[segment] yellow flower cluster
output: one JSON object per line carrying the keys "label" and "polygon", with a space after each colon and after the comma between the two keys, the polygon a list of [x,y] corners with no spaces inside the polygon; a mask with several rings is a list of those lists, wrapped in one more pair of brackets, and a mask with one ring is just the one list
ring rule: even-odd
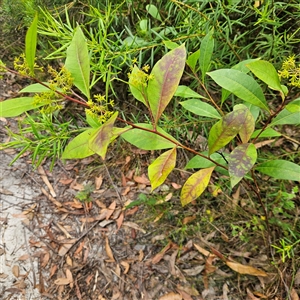
{"label": "yellow flower cluster", "polygon": [[153,74],[148,74],[150,67],[149,65],[146,65],[141,68],[143,69],[139,69],[136,65],[137,60],[135,59],[133,59],[132,63],[131,72],[127,74],[130,82],[130,84],[139,89],[143,89],[143,88],[147,87],[147,82],[153,79],[154,78]]}
{"label": "yellow flower cluster", "polygon": [[[27,62],[25,58],[25,54],[23,53],[19,56],[14,58],[14,69],[20,73],[21,75],[26,76],[32,76],[33,74],[31,72]],[[34,64],[34,69],[41,70],[42,72],[43,68],[44,67],[41,67],[36,64]]]}
{"label": "yellow flower cluster", "polygon": [[295,60],[295,55],[288,57],[283,63],[281,70],[278,71],[278,72],[280,78],[284,78],[289,80],[289,85],[297,87],[300,87],[300,63],[297,67]]}
{"label": "yellow flower cluster", "polygon": [[86,103],[90,106],[89,107],[86,111],[87,115],[91,116],[94,120],[95,119],[101,124],[105,123],[111,116],[113,113],[112,109],[114,106],[114,101],[112,100],[106,99],[104,95],[102,95],[96,94],[98,95],[94,95],[94,100],[90,100]]}
{"label": "yellow flower cluster", "polygon": [[50,66],[48,66],[48,72],[51,77],[47,84],[50,89],[44,92],[39,93],[34,96],[34,103],[37,105],[41,103],[44,105],[41,109],[41,113],[48,114],[61,109],[65,106],[62,105],[63,97],[61,97],[54,91],[58,91],[66,95],[70,90],[73,84],[73,79],[70,72],[64,67],[62,67],[59,72]]}

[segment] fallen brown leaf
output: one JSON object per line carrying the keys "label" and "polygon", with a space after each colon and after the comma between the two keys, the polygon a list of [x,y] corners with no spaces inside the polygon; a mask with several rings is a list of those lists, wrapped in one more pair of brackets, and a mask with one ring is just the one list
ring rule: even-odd
{"label": "fallen brown leaf", "polygon": [[196,216],[187,216],[189,217],[185,217],[182,222],[184,225],[189,223],[196,219]]}
{"label": "fallen brown leaf", "polygon": [[126,274],[128,273],[130,266],[130,264],[129,263],[125,261],[121,261],[121,263],[120,263],[125,269],[123,273]]}
{"label": "fallen brown leaf", "polygon": [[18,265],[14,265],[12,268],[12,272],[15,277],[18,278],[20,274],[19,266]]}
{"label": "fallen brown leaf", "polygon": [[70,283],[70,287],[73,288],[74,284],[73,281],[73,277],[71,272],[67,267],[66,269],[66,276]]}
{"label": "fallen brown leaf", "polygon": [[99,190],[102,185],[103,182],[103,178],[101,174],[99,177],[95,177],[95,189],[98,190]]}
{"label": "fallen brown leaf", "polygon": [[57,279],[53,282],[57,285],[66,285],[70,284],[70,280],[67,278],[59,278]]}
{"label": "fallen brown leaf", "polygon": [[260,298],[255,297],[253,293],[247,288],[246,292],[247,290],[247,300],[260,300]]}
{"label": "fallen brown leaf", "polygon": [[146,176],[147,175],[143,174],[140,176],[135,176],[133,177],[134,181],[141,184],[150,185],[150,181],[149,180]]}
{"label": "fallen brown leaf", "polygon": [[295,289],[293,287],[290,293],[291,299],[294,300],[299,300],[299,297]]}
{"label": "fallen brown leaf", "polygon": [[50,257],[50,253],[48,252],[44,253],[41,257],[41,266],[42,268],[46,267],[49,261]]}
{"label": "fallen brown leaf", "polygon": [[264,271],[257,269],[251,266],[246,266],[236,262],[230,261],[227,260],[226,262],[227,266],[231,268],[233,270],[239,273],[240,274],[246,274],[256,276],[261,276],[265,277],[268,275]]}
{"label": "fallen brown leaf", "polygon": [[109,243],[108,237],[106,235],[106,239],[105,246],[106,252],[111,261],[115,262],[115,261],[112,250],[111,249]]}
{"label": "fallen brown leaf", "polygon": [[169,293],[159,298],[159,300],[182,300],[182,296],[180,294],[176,294],[172,292]]}
{"label": "fallen brown leaf", "polygon": [[18,258],[18,261],[24,261],[28,259],[29,259],[30,255],[29,257],[29,254],[25,254],[23,255]]}
{"label": "fallen brown leaf", "polygon": [[50,182],[49,181],[47,176],[46,173],[41,165],[37,168],[37,169],[39,173],[40,174],[42,179],[47,186],[49,190],[51,195],[53,196],[51,197],[56,197],[56,194]]}

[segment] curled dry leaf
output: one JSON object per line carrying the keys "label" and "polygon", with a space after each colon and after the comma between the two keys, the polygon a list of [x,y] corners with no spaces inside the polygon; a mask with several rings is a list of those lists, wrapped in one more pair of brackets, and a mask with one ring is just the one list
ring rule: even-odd
{"label": "curled dry leaf", "polygon": [[73,288],[74,283],[73,282],[73,277],[71,272],[67,267],[66,272],[66,276],[70,283],[70,287]]}
{"label": "curled dry leaf", "polygon": [[121,261],[121,264],[125,269],[123,273],[126,274],[128,273],[130,266],[130,264],[129,263],[125,261]]}
{"label": "curled dry leaf", "polygon": [[112,250],[111,249],[109,243],[108,237],[106,235],[106,239],[105,246],[106,252],[111,261],[115,262],[115,261]]}
{"label": "curled dry leaf", "polygon": [[179,294],[173,293],[175,292],[171,292],[159,298],[159,300],[182,300],[182,296]]}
{"label": "curled dry leaf", "polygon": [[226,261],[227,266],[231,268],[233,270],[239,273],[240,274],[246,274],[256,276],[260,276],[265,277],[268,275],[264,271],[257,269],[251,266],[246,266],[236,262],[230,261]]}

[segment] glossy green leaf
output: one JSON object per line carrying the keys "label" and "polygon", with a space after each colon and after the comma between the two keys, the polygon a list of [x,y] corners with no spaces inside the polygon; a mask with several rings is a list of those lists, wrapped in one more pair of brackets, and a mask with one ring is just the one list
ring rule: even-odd
{"label": "glossy green leaf", "polygon": [[256,167],[256,170],[271,177],[278,179],[297,181],[300,181],[300,166],[296,164],[289,161],[281,160],[272,160],[274,161],[269,161],[261,164]]}
{"label": "glossy green leaf", "polygon": [[133,68],[129,77],[129,82],[128,80],[130,91],[134,97],[145,105],[147,106],[145,98],[147,97],[146,90],[147,89],[143,84],[141,81],[137,80],[136,79],[142,71],[135,65]]}
{"label": "glossy green leaf", "polygon": [[243,104],[239,104],[234,107],[235,111],[236,109],[240,109],[244,110],[243,115],[244,113],[244,118],[243,123],[239,132],[239,135],[241,139],[242,143],[247,143],[251,137],[252,133],[254,132],[255,126],[255,121],[253,116],[249,109],[244,105]]}
{"label": "glossy green leaf", "polygon": [[99,128],[102,124],[96,116],[91,116],[91,115],[86,113],[86,121],[88,124],[89,125],[93,128]]}
{"label": "glossy green leaf", "polygon": [[172,149],[167,151],[162,154],[153,162],[149,165],[148,170],[148,174],[151,184],[152,190],[156,189],[156,188],[162,184],[163,184],[167,177],[175,167],[176,163],[176,147]]}
{"label": "glossy green leaf", "polygon": [[[260,138],[277,137],[281,136],[281,134],[273,129],[271,128],[266,128],[259,136]],[[251,138],[256,138],[261,131],[261,129],[257,129],[259,130],[255,130],[251,136]]]}
{"label": "glossy green leaf", "polygon": [[245,116],[248,112],[242,108],[240,109],[236,109],[232,112],[225,115],[222,119],[212,126],[209,135],[208,139],[209,153],[210,155],[223,147],[229,143],[241,130],[244,125]]}
{"label": "glossy green leaf", "polygon": [[[230,69],[233,69],[238,70],[246,74],[250,72],[249,68],[246,67],[247,64],[254,61],[256,61],[259,59],[250,59],[242,61],[235,65]],[[222,92],[221,103],[225,103],[223,102],[228,98],[231,93],[231,92],[223,88],[222,87]]]}
{"label": "glossy green leaf", "polygon": [[264,109],[265,110],[269,111],[267,103],[261,88],[255,80],[250,76],[240,71],[232,69],[221,69],[211,72],[207,73],[217,84],[226,89],[241,99],[252,104]]}
{"label": "glossy green leaf", "polygon": [[238,146],[230,153],[228,163],[231,185],[232,188],[251,170],[256,161],[257,157],[257,152],[255,146],[252,144],[246,143],[248,144],[242,144]]}
{"label": "glossy green leaf", "polygon": [[206,98],[194,91],[190,88],[186,86],[180,85],[177,89],[174,95],[175,96],[185,98]]}
{"label": "glossy green leaf", "polygon": [[67,49],[67,56],[66,60],[65,65],[67,69],[71,74],[74,80],[74,84],[89,100],[90,96],[90,62],[87,44],[85,37],[80,27],[81,26],[77,26],[76,30],[70,45]]}
{"label": "glossy green leaf", "polygon": [[[198,169],[209,168],[217,165],[204,157],[197,155],[195,155],[187,164],[185,167],[185,169]],[[225,159],[219,153],[215,152],[210,157],[211,159],[220,164],[225,166],[228,163],[224,160],[227,159],[228,158],[228,154],[226,153],[223,154],[225,158]],[[202,152],[200,153],[208,157],[208,151],[204,151],[206,152]]]}
{"label": "glossy green leaf", "polygon": [[[51,90],[47,87],[39,83],[35,83],[27,86],[19,91],[19,93],[38,93],[47,92]],[[49,85],[49,83],[47,82],[44,83],[47,85]]]}
{"label": "glossy green leaf", "polygon": [[262,60],[259,60],[248,63],[247,66],[251,71],[254,75],[264,82],[272,89],[282,92],[282,89],[279,77],[277,72],[274,66],[270,63],[266,61]]}
{"label": "glossy green leaf", "polygon": [[34,104],[34,98],[32,97],[22,97],[18,98],[10,99],[0,102],[0,117],[14,117],[18,116],[27,111],[35,109],[38,107],[45,105],[45,103]]}
{"label": "glossy green leaf", "polygon": [[38,15],[36,14],[26,34],[25,41],[25,56],[30,72],[31,75],[34,75],[34,69],[35,59],[37,40],[37,31]]}
{"label": "glossy green leaf", "polygon": [[200,54],[200,49],[198,49],[198,50],[188,56],[187,60],[187,64],[191,69],[191,70],[195,72],[196,70],[196,66],[199,60]]}
{"label": "glossy green leaf", "polygon": [[180,198],[182,206],[184,206],[193,201],[197,199],[204,191],[208,185],[209,183],[210,178],[215,167],[212,167],[204,169],[198,171],[189,177],[182,188]]}
{"label": "glossy green leaf", "polygon": [[177,89],[180,80],[185,66],[186,52],[184,44],[179,47],[169,52],[160,59],[155,65],[152,70],[151,75],[152,79],[148,83],[147,92],[147,96],[150,106],[152,114],[154,119],[154,123],[157,124],[158,120],[172,98]]}
{"label": "glossy green leaf", "polygon": [[179,102],[183,107],[189,111],[190,111],[195,114],[198,115],[206,117],[219,119],[222,117],[221,116],[217,110],[212,106],[209,104],[197,99],[190,99],[190,100]]}
{"label": "glossy green leaf", "polygon": [[94,151],[96,153],[104,160],[106,155],[109,144],[111,143],[114,138],[113,127],[118,115],[118,112],[115,112],[105,123],[94,132],[89,140],[89,145],[90,149]]}
{"label": "glossy green leaf", "polygon": [[300,111],[291,112],[285,108],[285,109],[280,112],[272,121],[270,125],[267,127],[269,127],[277,125],[293,125],[300,124]]}
{"label": "glossy green leaf", "polygon": [[162,21],[161,17],[158,10],[156,6],[152,4],[148,4],[147,6],[146,4],[146,9],[149,14],[154,18],[160,21]]}
{"label": "glossy green leaf", "polygon": [[97,129],[93,128],[89,128],[80,134],[75,137],[72,141],[71,140],[67,146],[66,146],[62,155],[62,159],[81,159],[92,155],[96,152],[90,149],[89,144],[88,142],[92,135]]}
{"label": "glossy green leaf", "polygon": [[180,45],[174,42],[169,40],[165,40],[164,42],[163,40],[163,44],[169,49],[172,50],[180,46]]}
{"label": "glossy green leaf", "polygon": [[[173,148],[174,147],[174,143],[152,132],[145,131],[141,129],[137,129],[135,128],[128,131],[121,135],[126,141],[143,150],[156,150]],[[168,134],[162,129],[157,126],[157,131],[166,136],[172,140],[176,141],[172,136]],[[153,130],[153,126],[151,124],[139,123],[138,122],[137,126]]]}
{"label": "glossy green leaf", "polygon": [[201,73],[202,78],[202,82],[204,82],[205,76],[208,71],[209,71],[210,68],[212,53],[213,55],[214,45],[213,30],[211,30],[203,39],[200,46],[200,53],[199,62]]}
{"label": "glossy green leaf", "polygon": [[287,109],[285,110],[289,110],[288,111],[293,113],[298,112],[300,111],[300,99],[297,99],[293,101],[286,105],[288,106],[284,107]]}

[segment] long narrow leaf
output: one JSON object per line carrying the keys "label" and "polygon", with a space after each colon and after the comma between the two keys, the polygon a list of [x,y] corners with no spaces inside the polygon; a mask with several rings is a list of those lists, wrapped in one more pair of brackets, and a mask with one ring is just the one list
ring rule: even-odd
{"label": "long narrow leaf", "polygon": [[184,69],[185,65],[186,53],[185,46],[184,44],[179,47],[171,51],[164,56],[156,63],[152,70],[151,75],[152,79],[149,80],[147,90],[147,97],[149,102],[155,125],[156,125],[161,115],[167,106],[176,91]]}
{"label": "long narrow leaf", "polygon": [[25,55],[26,61],[30,70],[31,75],[34,75],[34,69],[35,59],[37,40],[37,31],[38,15],[36,14],[26,34],[25,41]]}
{"label": "long narrow leaf", "polygon": [[79,25],[76,29],[75,33],[70,45],[67,49],[67,56],[66,60],[65,65],[67,69],[71,74],[74,80],[74,84],[89,100],[90,96],[90,61],[88,51],[87,43],[84,35]]}

